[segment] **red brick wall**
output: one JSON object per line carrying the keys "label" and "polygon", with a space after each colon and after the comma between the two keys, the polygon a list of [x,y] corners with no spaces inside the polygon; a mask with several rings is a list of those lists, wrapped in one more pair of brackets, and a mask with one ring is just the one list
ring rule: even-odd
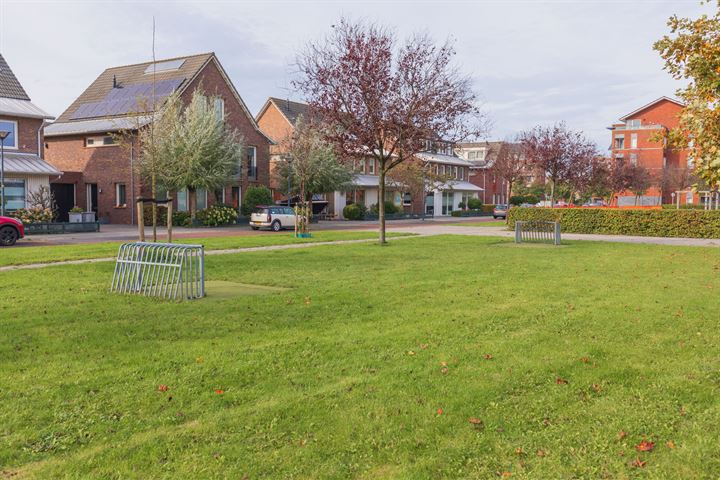
{"label": "red brick wall", "polygon": [[[671,199],[670,192],[661,192],[658,182],[661,177],[665,165],[670,168],[682,168],[687,167],[688,153],[686,149],[679,150],[667,148],[662,140],[659,141],[653,138],[666,131],[675,128],[679,125],[679,116],[682,110],[682,106],[667,100],[663,100],[629,117],[628,120],[641,120],[641,126],[660,125],[657,129],[638,128],[640,129],[613,130],[611,138],[612,157],[622,154],[625,161],[629,162],[632,154],[637,156],[637,164],[647,168],[654,178],[653,185],[645,194],[655,196],[662,194],[664,203],[669,203]],[[617,149],[615,145],[615,137],[624,134],[624,149]],[[637,134],[637,148],[632,148],[632,134]],[[624,195],[634,195],[630,192],[623,192]],[[623,126],[622,123],[615,126]]]}
{"label": "red brick wall", "polygon": [[37,136],[38,132],[44,120],[40,119],[26,118],[1,115],[0,119],[17,122],[17,150],[8,148],[8,151],[15,152],[38,154],[38,140]]}
{"label": "red brick wall", "polygon": [[[78,180],[76,175],[67,175],[55,182],[62,183],[74,183],[76,187],[76,203],[84,208],[86,204],[86,184],[98,184],[98,217],[113,223],[129,224],[133,215],[133,199],[141,194],[141,181],[137,174],[131,179],[130,157],[131,152],[129,147],[114,146],[102,147],[85,147],[85,138],[90,135],[76,136],[50,137],[45,140],[47,160],[63,172],[82,172],[82,180]],[[269,150],[270,142],[256,130],[215,64],[211,61],[192,82],[182,96],[183,100],[189,101],[196,87],[200,85],[206,94],[224,98],[226,121],[242,135],[245,146],[255,146],[258,169],[257,180],[247,180],[247,168],[243,168],[241,188],[243,196],[249,185],[268,185],[269,171]],[[126,183],[128,207],[115,207],[115,183]],[[225,190],[227,203],[231,202],[232,187],[228,186]],[[213,192],[208,192],[208,205],[216,203]],[[135,186],[131,192],[131,183]]]}
{"label": "red brick wall", "polygon": [[[257,120],[260,129],[277,143],[270,146],[270,154],[281,154],[283,148],[282,144],[292,133],[294,127],[290,124],[286,118],[277,108],[274,103],[270,103],[268,107]],[[275,176],[275,162],[271,159],[270,164],[269,183],[270,187],[273,191],[273,197],[276,201],[285,198],[285,194],[287,187],[281,184]]]}

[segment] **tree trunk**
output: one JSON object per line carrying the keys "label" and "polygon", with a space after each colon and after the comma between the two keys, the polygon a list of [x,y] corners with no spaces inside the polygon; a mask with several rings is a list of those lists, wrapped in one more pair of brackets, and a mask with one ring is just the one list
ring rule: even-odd
{"label": "tree trunk", "polygon": [[509,207],[510,203],[510,200],[512,192],[512,181],[508,181],[507,184],[507,194],[506,203]]}
{"label": "tree trunk", "polygon": [[553,179],[551,179],[551,208],[554,207],[554,203],[555,185],[555,180]]}
{"label": "tree trunk", "polygon": [[[152,205],[152,228],[153,242],[157,242],[157,205],[153,200]],[[154,200],[157,200],[156,195],[157,194],[155,174],[153,172],[151,182],[151,195]],[[143,219],[143,225],[144,223],[144,217]]]}
{"label": "tree trunk", "polygon": [[188,187],[188,200],[191,219],[193,223],[196,217],[196,189]]}
{"label": "tree trunk", "polygon": [[381,160],[379,163],[379,193],[378,204],[379,226],[379,241],[380,245],[386,245],[385,218],[385,210],[384,206],[385,190],[385,160]]}

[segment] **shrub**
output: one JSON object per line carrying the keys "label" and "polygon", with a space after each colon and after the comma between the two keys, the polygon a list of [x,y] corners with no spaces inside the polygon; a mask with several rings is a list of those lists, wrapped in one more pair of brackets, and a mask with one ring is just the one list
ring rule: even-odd
{"label": "shrub", "polygon": [[361,204],[357,204],[353,203],[345,206],[343,210],[343,217],[348,220],[360,220],[364,219],[366,211],[365,206]]}
{"label": "shrub", "polygon": [[257,205],[269,205],[273,204],[272,193],[266,186],[251,186],[247,189],[241,208],[241,213],[245,216],[249,216]]}
{"label": "shrub", "polygon": [[524,195],[519,195],[511,196],[509,202],[510,205],[518,206],[524,203],[533,204],[533,205],[538,203],[540,199],[536,196],[531,194],[526,194]]}
{"label": "shrub", "polygon": [[451,212],[451,216],[456,217],[461,217],[463,212],[462,210],[456,210]]}
{"label": "shrub", "polygon": [[[681,204],[680,206],[680,210],[705,210],[704,205],[700,204]],[[676,204],[663,204],[661,209],[668,210],[677,210],[677,208]]]}
{"label": "shrub", "polygon": [[466,206],[465,202],[461,202],[458,204],[458,208],[461,210],[464,210]]}
{"label": "shrub", "polygon": [[472,210],[477,210],[482,208],[483,204],[481,200],[477,198],[470,198],[467,203],[467,207]]}
{"label": "shrub", "polygon": [[53,210],[49,208],[43,208],[39,206],[23,209],[19,209],[8,213],[9,216],[19,219],[24,224],[47,223],[52,222],[54,215]]}
{"label": "shrub", "polygon": [[[400,208],[391,201],[384,201],[385,214],[395,214],[399,212]],[[373,204],[370,208],[370,213],[377,215],[379,214],[378,209],[378,204]]]}
{"label": "shrub", "polygon": [[232,206],[225,204],[215,204],[206,209],[196,212],[196,220],[205,226],[217,226],[237,223],[237,213]]}
{"label": "shrub", "polygon": [[83,213],[84,211],[81,207],[77,206],[75,206],[69,210],[69,213]]}
{"label": "shrub", "polygon": [[172,220],[174,226],[180,226],[187,227],[191,226],[192,221],[191,220],[191,216],[190,212],[176,211],[178,212],[173,212]]}
{"label": "shrub", "polygon": [[720,211],[678,210],[603,209],[563,208],[511,208],[508,214],[508,224],[512,229],[516,221],[540,220],[545,221],[560,221],[563,232],[574,233],[627,235],[669,237],[720,238]]}

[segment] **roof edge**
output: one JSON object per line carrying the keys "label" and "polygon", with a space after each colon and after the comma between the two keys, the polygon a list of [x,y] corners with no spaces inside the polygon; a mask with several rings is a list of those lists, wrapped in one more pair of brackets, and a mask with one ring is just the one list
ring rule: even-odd
{"label": "roof edge", "polygon": [[624,121],[630,117],[658,103],[664,100],[669,101],[683,107],[687,106],[679,100],[671,98],[672,97],[662,96],[635,110],[619,118],[619,120]]}

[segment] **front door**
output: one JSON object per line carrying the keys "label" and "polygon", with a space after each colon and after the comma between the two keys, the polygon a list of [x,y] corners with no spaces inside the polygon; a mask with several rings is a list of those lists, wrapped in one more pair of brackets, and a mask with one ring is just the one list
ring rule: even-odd
{"label": "front door", "polygon": [[239,211],[240,211],[241,201],[241,190],[239,186],[233,186],[231,190],[232,204],[233,207]]}
{"label": "front door", "polygon": [[57,220],[61,222],[65,222],[69,221],[68,213],[75,205],[75,184],[53,183],[51,185],[51,191],[57,206]]}
{"label": "front door", "polygon": [[91,213],[91,211],[96,213],[96,219],[98,215],[98,193],[97,184],[86,184],[86,211]]}

